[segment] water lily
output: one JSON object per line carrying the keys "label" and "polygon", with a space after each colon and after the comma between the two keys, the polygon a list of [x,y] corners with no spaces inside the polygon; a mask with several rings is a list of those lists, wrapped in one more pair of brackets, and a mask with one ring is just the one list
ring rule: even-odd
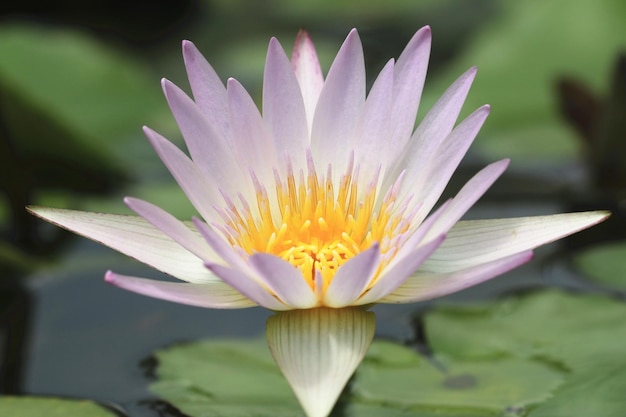
{"label": "water lily", "polygon": [[145,135],[200,215],[191,222],[182,222],[153,204],[130,197],[124,201],[138,216],[113,215],[34,207],[32,212],[48,221],[99,242],[184,281],[180,283],[144,279],[106,272],[106,281],[127,290],[170,301],[210,308],[240,308],[261,306],[276,312],[267,322],[267,339],[271,352],[309,417],[327,416],[349,378],[362,359],[374,335],[375,317],[367,308],[376,303],[408,303],[442,296],[495,277],[531,259],[533,248],[598,223],[608,216],[605,211],[491,220],[458,221],[504,171],[509,160],[496,161],[478,172],[452,199],[437,204],[444,189],[490,111],[485,105],[454,126],[476,72],[473,67],[458,78],[414,129],[430,51],[431,31],[427,26],[414,35],[397,61],[389,60],[366,93],[363,50],[356,29],[350,32],[324,78],[312,41],[304,31],[299,34],[290,60],[276,39],[269,42],[263,82],[262,114],[241,84],[231,77],[225,85],[191,42],[183,42],[183,55],[194,99],[166,79],[161,86],[186,143],[190,157],[152,129],[144,128]]}

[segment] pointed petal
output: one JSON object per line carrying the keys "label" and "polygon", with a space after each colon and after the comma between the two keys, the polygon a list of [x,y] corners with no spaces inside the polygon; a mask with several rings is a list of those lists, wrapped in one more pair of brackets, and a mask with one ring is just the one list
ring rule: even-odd
{"label": "pointed petal", "polygon": [[296,310],[276,314],[268,319],[266,331],[269,348],[276,362],[290,384],[308,417],[324,417],[328,416],[347,382],[366,353],[373,338],[375,329],[375,317],[373,313],[356,308],[333,309],[327,308],[317,308],[306,310]]}
{"label": "pointed petal", "polygon": [[269,309],[279,311],[291,309],[275,297],[268,289],[264,287],[255,279],[241,271],[220,265],[216,264],[206,264],[208,268],[225,282],[234,288],[242,294],[259,305]]}
{"label": "pointed petal", "polygon": [[411,39],[398,59],[394,70],[393,110],[391,118],[391,124],[394,128],[389,147],[400,152],[406,145],[413,131],[428,66],[431,42],[431,28],[427,26],[420,29]]}
{"label": "pointed petal", "polygon": [[[422,167],[427,166],[442,142],[452,130],[476,74],[476,68],[470,68],[455,81],[446,91],[426,115],[419,125],[411,138],[407,147],[400,150],[399,160],[391,174],[385,183],[393,183],[403,170],[407,170],[407,178],[417,178]],[[414,192],[416,184],[404,180],[402,190],[399,195],[403,199],[405,194]]]}
{"label": "pointed petal", "polygon": [[232,245],[228,244],[225,240],[208,225],[200,220],[194,217],[193,221],[196,228],[215,252],[218,257],[219,257],[227,264],[246,273],[250,273],[251,271],[249,267],[240,254],[235,251]]}
{"label": "pointed petal", "polygon": [[408,279],[392,293],[377,302],[384,303],[410,303],[439,297],[453,293],[478,284],[500,275],[529,261],[532,257],[532,251],[526,251],[520,253],[450,273],[418,273]]}
{"label": "pointed petal", "polygon": [[230,78],[227,83],[228,102],[233,133],[233,148],[240,164],[246,171],[252,169],[262,183],[273,178],[273,170],[276,166],[276,150],[267,130],[266,126],[256,105],[246,90],[237,80]]}
{"label": "pointed petal", "polygon": [[310,132],[317,103],[324,84],[324,80],[322,72],[314,45],[307,32],[302,29],[298,34],[295,43],[292,55],[291,61],[302,95],[306,112],[308,131]]}
{"label": "pointed petal", "polygon": [[215,258],[213,251],[202,239],[198,234],[189,229],[185,224],[161,208],[145,201],[139,199],[127,197],[124,200],[127,206],[182,246],[183,247],[204,261],[208,261]]}
{"label": "pointed petal", "polygon": [[331,164],[335,172],[345,172],[348,162],[348,157],[355,147],[353,140],[357,121],[365,101],[365,73],[363,52],[360,40],[356,30],[352,30],[341,47],[330,69],[320,96],[313,121],[311,140],[311,148],[317,166],[325,169],[327,164]]}
{"label": "pointed petal", "polygon": [[[358,162],[361,175],[377,172],[379,166],[384,168],[388,165],[387,154],[387,149],[391,147],[389,140],[392,127],[391,120],[391,103],[394,82],[393,73],[394,63],[391,59],[381,71],[374,83],[368,95],[362,112],[360,116],[355,137],[355,158]],[[366,177],[362,180],[366,183],[371,179]]]}
{"label": "pointed petal", "polygon": [[[489,106],[483,106],[474,112],[459,124],[448,136],[426,166],[422,166],[419,170],[408,170],[404,180],[418,186],[415,199],[423,202],[416,216],[417,219],[422,219],[427,215],[438,200],[449,181],[489,114]],[[415,173],[419,177],[412,177]]]}
{"label": "pointed petal", "polygon": [[105,281],[123,289],[151,297],[183,304],[207,308],[229,309],[250,307],[257,306],[254,302],[223,282],[219,281],[204,283],[181,283],[161,281],[121,275],[108,271],[105,276]]}
{"label": "pointed petal", "polygon": [[27,209],[37,216],[58,226],[95,241],[153,267],[158,270],[184,281],[196,283],[205,283],[217,280],[203,265],[201,260],[141,217],[135,216],[94,213],[70,210],[39,207],[31,207]]}
{"label": "pointed petal", "polygon": [[289,155],[297,173],[300,168],[305,168],[305,158],[306,150],[309,144],[309,136],[303,99],[298,82],[288,58],[277,40],[272,38],[269,45],[264,73],[263,92],[263,118],[267,125],[270,134],[273,140],[279,162],[285,153]]}
{"label": "pointed petal", "polygon": [[202,217],[208,220],[214,218],[214,214],[211,209],[212,205],[217,201],[221,201],[222,197],[214,181],[209,181],[193,162],[178,148],[158,133],[144,126],[144,133],[160,158],[181,188],[194,207]]}
{"label": "pointed petal", "polygon": [[421,270],[429,272],[446,273],[456,271],[509,256],[518,253],[527,251],[587,228],[604,220],[610,215],[606,211],[593,211],[591,212],[571,213],[542,216],[500,219],[459,221],[448,233],[446,240],[441,246],[422,266]]}
{"label": "pointed petal", "polygon": [[317,298],[312,290],[308,285],[299,270],[287,262],[276,256],[264,253],[258,253],[250,256],[250,263],[261,276],[268,288],[279,298],[286,304],[293,308],[300,309],[304,309],[311,308],[317,305]]}
{"label": "pointed petal", "polygon": [[357,301],[356,305],[363,305],[373,303],[393,292],[411,276],[419,267],[441,244],[445,240],[445,235],[443,235],[414,250],[408,255],[398,262],[390,269],[385,271],[363,297]]}
{"label": "pointed petal", "polygon": [[189,81],[195,102],[210,125],[214,127],[218,136],[229,142],[231,137],[230,122],[228,113],[226,89],[219,77],[211,66],[191,41],[183,41],[183,56]]}
{"label": "pointed petal", "polygon": [[375,273],[381,258],[380,253],[380,248],[378,244],[374,244],[369,248],[348,261],[338,269],[329,286],[328,287],[324,301],[324,305],[334,308],[339,308],[348,306],[358,299],[369,284]]}
{"label": "pointed petal", "polygon": [[241,174],[241,170],[237,164],[234,155],[225,138],[219,136],[217,131],[203,114],[195,103],[179,88],[165,78],[162,82],[163,90],[171,110],[184,139],[192,159],[203,174],[217,183],[224,190],[238,189],[245,178]]}
{"label": "pointed petal", "polygon": [[454,225],[484,194],[502,174],[509,165],[509,159],[503,159],[487,166],[472,177],[462,188],[453,199],[429,232],[427,238],[435,236],[441,233],[447,233]]}

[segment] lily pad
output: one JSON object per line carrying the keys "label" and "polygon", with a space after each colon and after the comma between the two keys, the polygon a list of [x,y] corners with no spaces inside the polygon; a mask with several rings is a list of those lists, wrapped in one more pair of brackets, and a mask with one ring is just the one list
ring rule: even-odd
{"label": "lily pad", "polygon": [[439,308],[425,317],[428,339],[434,351],[460,359],[484,360],[512,356],[524,358],[542,357],[571,370],[586,368],[590,360],[596,357],[613,355],[622,351],[626,345],[626,304],[599,296],[569,294],[557,291],[546,291],[523,297],[513,297],[480,306]]}
{"label": "lily pad", "polygon": [[[545,399],[561,380],[561,372],[543,364],[521,359],[510,359],[497,362],[449,363],[449,373],[443,373],[410,349],[394,343],[376,341],[359,369],[353,384],[353,390],[344,406],[348,416],[377,415],[443,417],[483,417],[499,415],[504,409],[535,403]],[[152,391],[190,416],[299,416],[302,412],[288,385],[273,362],[263,341],[206,341],[175,347],[157,352],[156,357],[159,363],[157,370],[158,381],[151,386]]]}
{"label": "lily pad", "polygon": [[598,246],[585,251],[577,256],[574,260],[576,266],[589,278],[599,283],[622,290],[626,290],[626,244],[622,242]]}
{"label": "lily pad", "polygon": [[111,412],[91,401],[85,400],[74,400],[57,398],[33,397],[0,396],[0,408],[3,416],[28,417],[114,417],[118,416],[118,414]]}

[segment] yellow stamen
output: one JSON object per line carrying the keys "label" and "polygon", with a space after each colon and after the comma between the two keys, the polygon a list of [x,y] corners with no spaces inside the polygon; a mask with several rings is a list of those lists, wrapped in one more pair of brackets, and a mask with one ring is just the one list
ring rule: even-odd
{"label": "yellow stamen", "polygon": [[[311,288],[326,290],[338,269],[346,262],[376,242],[380,243],[384,261],[379,267],[378,272],[388,263],[396,252],[396,248],[389,247],[389,242],[394,241],[393,236],[408,231],[410,222],[403,221],[403,210],[397,210],[394,192],[389,194],[379,205],[378,214],[374,212],[376,205],[377,192],[374,180],[364,191],[359,189],[358,170],[350,164],[347,174],[343,175],[336,191],[332,181],[330,168],[325,178],[320,179],[313,168],[309,166],[309,173],[306,178],[301,174],[297,182],[290,167],[285,182],[275,175],[275,200],[271,201],[264,187],[255,180],[257,215],[253,214],[247,205],[239,212],[232,203],[228,205],[227,237],[232,245],[240,247],[248,254],[259,252],[270,253],[280,257],[298,268]],[[316,277],[321,277],[323,284],[316,286]]]}

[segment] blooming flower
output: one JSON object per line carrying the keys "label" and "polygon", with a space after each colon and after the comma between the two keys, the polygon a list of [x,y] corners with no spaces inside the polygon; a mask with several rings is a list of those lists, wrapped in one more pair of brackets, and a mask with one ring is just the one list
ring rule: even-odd
{"label": "blooming flower", "polygon": [[443,190],[489,113],[489,106],[482,106],[455,127],[456,120],[476,72],[472,67],[451,85],[414,131],[414,125],[430,52],[431,31],[427,26],[416,33],[396,62],[391,59],[383,68],[366,96],[363,50],[356,30],[351,30],[324,79],[312,41],[304,31],[298,35],[290,61],[276,39],[270,40],[265,68],[261,114],[244,88],[231,77],[225,86],[191,42],[183,42],[183,54],[194,100],[166,79],[161,85],[186,143],[190,157],[153,130],[143,128],[150,142],[201,217],[188,224],[147,202],[127,197],[126,204],[140,216],[125,216],[43,208],[30,208],[39,217],[120,251],[185,282],[181,283],[157,281],[106,272],[106,281],[128,290],[171,301],[209,308],[243,308],[259,305],[278,312],[266,323],[269,348],[309,417],[327,416],[348,379],[362,359],[374,335],[374,315],[366,308],[375,303],[409,303],[445,295],[489,279],[530,260],[533,248],[595,224],[609,215],[603,211],[537,217],[468,221],[458,220],[506,169],[509,160],[496,161],[479,172],[453,197],[433,211]]}

